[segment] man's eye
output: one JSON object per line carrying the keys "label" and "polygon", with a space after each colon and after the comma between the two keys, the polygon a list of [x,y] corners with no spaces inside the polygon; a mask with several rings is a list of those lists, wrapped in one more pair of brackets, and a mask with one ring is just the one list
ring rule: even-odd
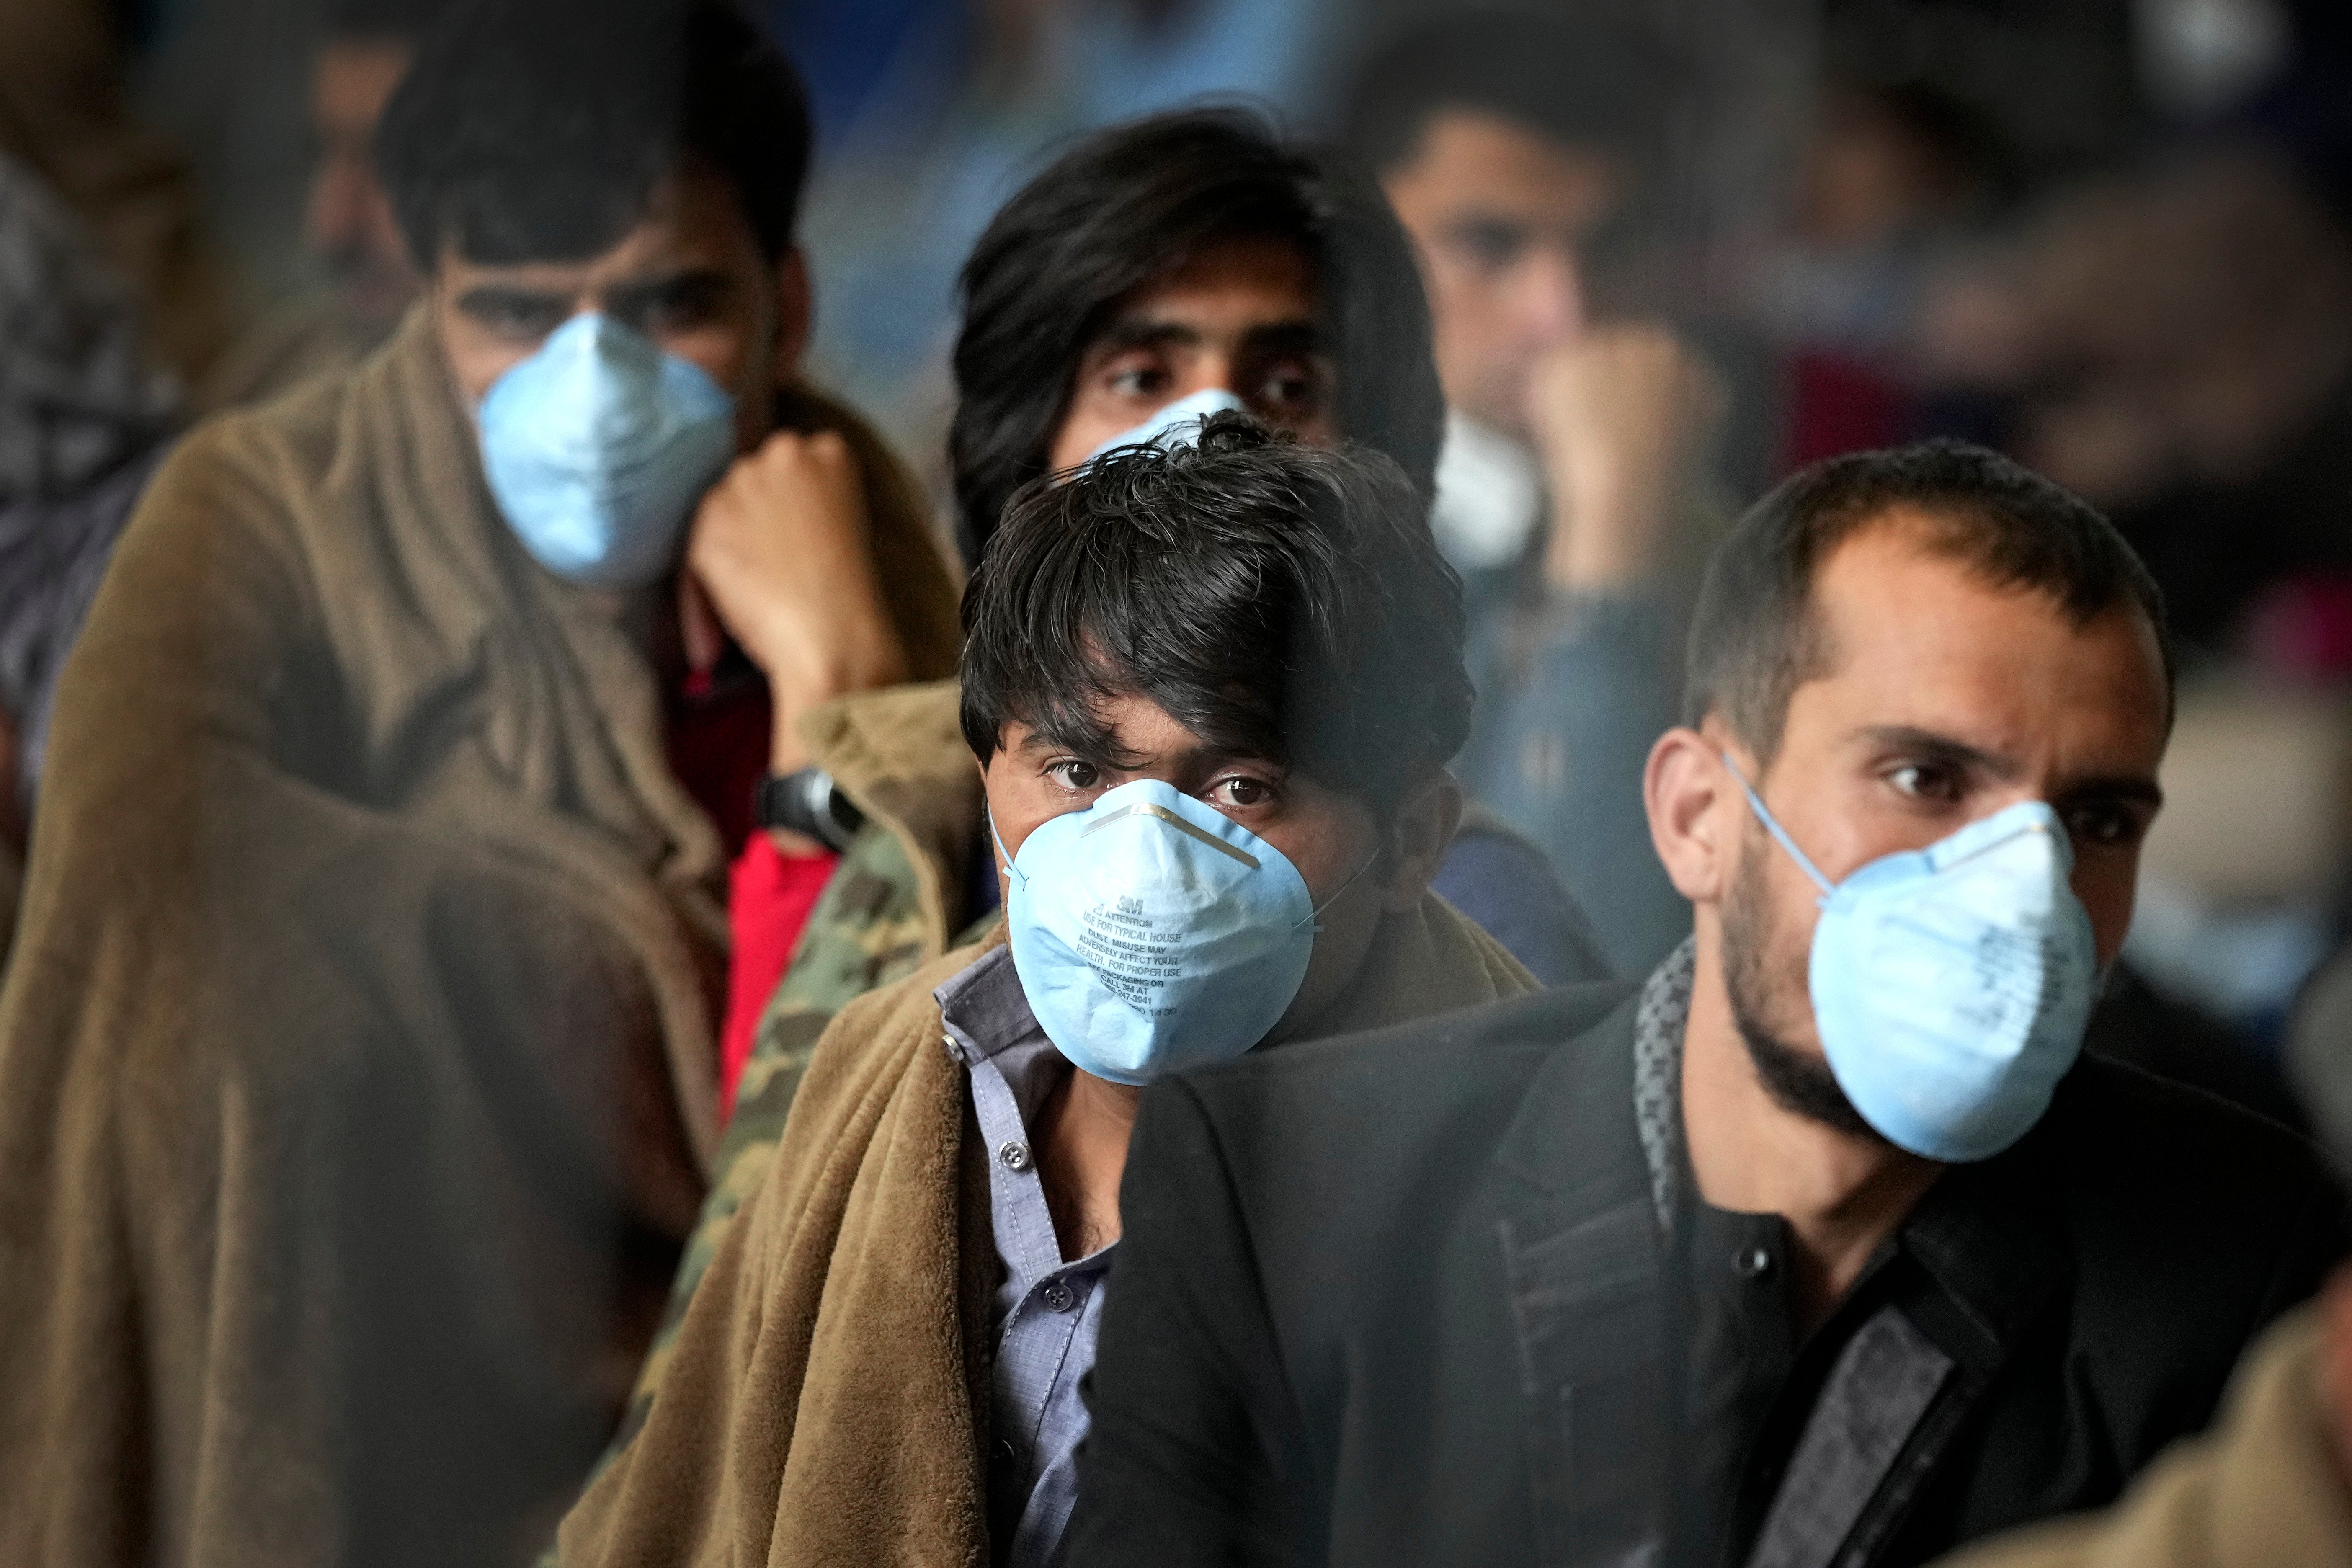
{"label": "man's eye", "polygon": [[719,319],[723,311],[723,292],[719,288],[699,279],[659,290],[615,313],[635,329],[648,335],[682,332],[703,327]]}
{"label": "man's eye", "polygon": [[1949,770],[1932,764],[1906,763],[1896,766],[1886,774],[1887,781],[1900,793],[1916,799],[1937,802],[1948,802],[1957,798],[1958,794],[1958,780]]}
{"label": "man's eye", "polygon": [[1510,266],[1528,247],[1529,237],[1525,229],[1516,225],[1489,222],[1473,222],[1463,226],[1454,232],[1454,244],[1466,260],[1486,270],[1500,270]]}
{"label": "man's eye", "polygon": [[1093,764],[1075,759],[1065,759],[1050,763],[1045,770],[1048,775],[1066,788],[1077,793],[1093,788],[1099,781],[1099,771]]}
{"label": "man's eye", "polygon": [[1171,378],[1165,368],[1157,364],[1129,365],[1113,371],[1108,378],[1108,384],[1113,393],[1123,397],[1142,398],[1164,396],[1170,387]]}
{"label": "man's eye", "polygon": [[1297,367],[1290,367],[1269,374],[1260,384],[1257,393],[1251,400],[1261,416],[1276,422],[1311,417],[1318,410],[1320,402],[1319,390],[1316,378],[1308,371]]}
{"label": "man's eye", "polygon": [[1274,791],[1265,782],[1251,777],[1236,775],[1218,782],[1211,790],[1212,804],[1220,804],[1244,808],[1265,804],[1273,800]]}
{"label": "man's eye", "polygon": [[2070,836],[2079,842],[2111,847],[2127,845],[2137,837],[2138,826],[2130,813],[2110,806],[2084,806],[2068,813],[2066,824]]}
{"label": "man's eye", "polygon": [[469,302],[466,311],[491,331],[511,340],[533,340],[546,336],[561,324],[568,312],[563,305],[521,299],[491,297]]}

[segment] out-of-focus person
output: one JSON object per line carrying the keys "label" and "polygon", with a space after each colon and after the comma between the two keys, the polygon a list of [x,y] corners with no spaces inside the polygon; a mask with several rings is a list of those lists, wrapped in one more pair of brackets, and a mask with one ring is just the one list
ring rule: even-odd
{"label": "out-of-focus person", "polygon": [[1748,259],[1747,308],[1779,353],[1785,392],[1779,454],[1786,469],[1854,450],[1895,445],[1922,437],[1945,412],[1925,399],[1906,356],[1927,280],[1955,248],[1977,239],[2016,192],[2015,154],[1990,117],[1954,92],[1920,79],[1888,81],[1833,71],[1820,85],[1781,230]]}
{"label": "out-of-focus person", "polygon": [[854,24],[824,5],[762,0],[781,36],[811,74],[829,73],[816,95],[833,136],[812,186],[803,227],[812,258],[829,280],[828,305],[812,344],[813,362],[911,453],[938,454],[955,396],[949,363],[958,327],[956,279],[966,257],[1009,193],[1034,176],[1077,136],[1212,96],[1297,110],[1318,86],[1325,63],[1347,47],[1354,18],[1338,0],[1031,0],[975,5],[967,0],[880,0],[854,6]]}
{"label": "out-of-focus person", "polygon": [[208,411],[258,401],[318,374],[345,369],[390,335],[420,291],[421,280],[377,173],[373,142],[385,106],[413,61],[419,43],[450,7],[449,0],[333,0],[327,10],[325,36],[314,61],[309,104],[315,152],[302,223],[302,245],[324,278],[319,292],[267,311],[234,342],[197,390],[198,404]]}
{"label": "out-of-focus person", "polygon": [[1620,971],[1643,972],[1688,931],[1688,913],[1647,849],[1640,798],[1641,758],[1675,711],[1674,635],[1708,539],[1706,461],[1722,396],[1716,377],[1668,325],[1611,296],[1607,258],[1629,236],[1659,181],[1670,76],[1649,39],[1599,20],[1488,12],[1436,16],[1388,42],[1362,67],[1344,107],[1347,141],[1376,172],[1420,255],[1431,300],[1437,363],[1449,411],[1433,522],[1470,591],[1481,724],[1459,765],[1466,786],[1548,850],[1571,891],[1593,911]]}
{"label": "out-of-focus person", "polygon": [[[2282,1319],[2251,1348],[2236,1374],[2228,1405],[2211,1431],[2168,1451],[2111,1509],[2010,1535],[1948,1560],[1945,1568],[2334,1568],[2352,1560],[2352,1267],[2334,1275],[2317,1301]],[[2341,966],[2311,986],[2287,1039],[2290,1071],[2317,1133],[2341,1172],[2352,1169],[2352,967]]]}
{"label": "out-of-focus person", "polygon": [[1696,910],[1695,937],[1638,986],[1567,988],[1475,1013],[1179,1074],[1144,1096],[1121,1196],[1122,1272],[1107,1309],[1067,1561],[1074,1564],[1598,1562],[1916,1564],[1992,1531],[2108,1501],[2168,1444],[2205,1425],[2248,1342],[2315,1290],[2347,1246],[2345,1194],[2302,1139],[2204,1095],[2080,1053],[2099,979],[2123,943],[2172,709],[2160,595],[2116,530],[2081,500],[1983,448],[1935,444],[1837,459],[1795,476],[1748,512],[1716,555],[1694,613],[1685,725],[1658,739],[1644,780],[1654,846]]}
{"label": "out-of-focus person", "polygon": [[230,340],[235,317],[226,271],[204,231],[194,170],[185,154],[140,121],[131,102],[134,16],[146,8],[95,0],[11,0],[0,8],[0,149],[46,183],[89,229],[98,251],[139,300],[151,359],[193,386],[207,374]]}
{"label": "out-of-focus person", "polygon": [[[1419,284],[1405,240],[1374,193],[1245,112],[1204,110],[1161,116],[1089,135],[1008,202],[968,262],[951,451],[961,552],[976,568],[1007,502],[1023,484],[1121,444],[1188,436],[1206,412],[1235,406],[1317,444],[1345,437],[1389,456],[1426,496],[1437,449],[1440,405]],[[957,684],[934,681],[843,699],[810,720],[811,767],[785,795],[825,802],[814,814],[844,847],[751,1038],[731,1035],[725,1068],[731,1106],[711,1191],[623,1435],[641,1422],[658,1389],[669,1344],[741,1199],[756,1189],[782,1134],[814,1046],[832,1018],[855,1000],[983,935],[1002,916],[979,776],[960,727]],[[1472,813],[1454,837],[1432,884],[1549,984],[1605,978],[1609,965],[1591,924],[1537,849],[1486,813]]]}
{"label": "out-of-focus person", "polygon": [[2014,405],[2004,443],[2024,459],[2110,510],[2164,587],[2187,646],[2210,654],[2273,650],[2317,674],[2352,670],[2352,536],[2340,523],[2352,470],[2352,241],[2284,163],[2247,151],[2213,151],[2065,192],[2014,242],[1951,269],[1926,298],[1916,338],[1919,372],[1931,385],[1999,396]]}
{"label": "out-of-focus person", "polygon": [[[800,757],[792,721],[850,685],[945,672],[956,645],[951,583],[911,482],[855,417],[799,383],[810,288],[793,235],[808,125],[792,68],[727,0],[495,0],[429,40],[384,114],[379,167],[427,291],[392,341],[349,374],[200,426],[160,469],[122,539],[59,690],[15,952],[0,996],[0,1562],[47,1564],[509,1563],[530,1559],[614,1427],[704,1192],[717,1121],[717,1023],[730,959],[729,858],[783,853],[753,822],[754,784]],[[736,900],[734,941],[775,909]]]}
{"label": "out-of-focus person", "polygon": [[645,1425],[562,1525],[562,1562],[646,1567],[702,1562],[1057,1563],[1087,1415],[1081,1392],[1106,1299],[1119,1292],[1120,1178],[1140,1086],[1184,1066],[1525,994],[1535,982],[1497,943],[1427,889],[1461,807],[1444,764],[1471,721],[1459,585],[1436,554],[1417,487],[1376,451],[1319,449],[1222,412],[1183,443],[1125,447],[1066,479],[1035,479],[1009,500],[967,588],[960,727],[981,773],[1006,932],[959,949],[843,1010],[814,1049],[782,1148],[720,1244]]}
{"label": "out-of-focus person", "polygon": [[76,218],[28,169],[0,153],[0,960],[4,960],[59,676],[120,531],[155,464],[177,414],[177,395],[147,358],[137,300],[105,262]]}

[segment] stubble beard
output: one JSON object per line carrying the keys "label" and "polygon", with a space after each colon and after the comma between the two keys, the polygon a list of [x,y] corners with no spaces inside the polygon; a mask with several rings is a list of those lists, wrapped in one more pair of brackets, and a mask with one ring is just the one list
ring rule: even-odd
{"label": "stubble beard", "polygon": [[1880,1143],[1886,1142],[1855,1110],[1826,1060],[1799,1051],[1768,1023],[1769,989],[1767,973],[1772,924],[1759,861],[1775,848],[1751,823],[1747,854],[1732,883],[1723,911],[1722,929],[1726,985],[1731,1014],[1762,1086],[1774,1103],[1785,1110],[1849,1136]]}

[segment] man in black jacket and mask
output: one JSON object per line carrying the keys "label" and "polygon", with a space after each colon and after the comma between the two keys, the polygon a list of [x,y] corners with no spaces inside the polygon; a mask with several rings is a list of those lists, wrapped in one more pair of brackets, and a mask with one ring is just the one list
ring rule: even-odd
{"label": "man in black jacket and mask", "polygon": [[1171,1081],[1145,1097],[1121,1199],[1128,1252],[1105,1321],[1070,1562],[1915,1564],[1997,1528],[2105,1502],[2169,1440],[2203,1426],[2249,1337],[2314,1289],[2345,1244],[2344,1208],[2312,1151],[2271,1125],[2078,1050],[2093,992],[2123,941],[2172,709],[2160,596],[2126,545],[2092,508],[1990,452],[1940,444],[1839,459],[1791,479],[1746,518],[1712,563],[1691,637],[1687,722],[1657,742],[1644,780],[1654,844],[1695,914],[1695,938],[1637,987],[1581,987],[1361,1038],[1270,1053]]}

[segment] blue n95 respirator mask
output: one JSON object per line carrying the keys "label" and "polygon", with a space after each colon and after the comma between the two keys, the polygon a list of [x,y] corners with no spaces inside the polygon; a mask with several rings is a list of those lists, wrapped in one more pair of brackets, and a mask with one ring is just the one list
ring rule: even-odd
{"label": "blue n95 respirator mask", "polygon": [[1159,781],[1140,780],[1107,792],[1087,810],[1055,816],[1033,830],[1011,861],[1006,918],[1013,960],[1033,1013],[1053,1044],[1079,1068],[1114,1082],[1138,1086],[1173,1071],[1238,1057],[1257,1045],[1276,1025],[1296,996],[1308,968],[1318,911],[1298,870],[1279,850],[1213,808]]}
{"label": "blue n95 respirator mask", "polygon": [[725,469],[735,452],[734,403],[706,373],[619,321],[593,311],[575,316],[551,333],[537,352],[492,383],[477,418],[486,478],[504,519],[527,551],[551,573],[584,586],[622,592],[649,586],[677,564],[684,531],[701,496]]}
{"label": "blue n95 respirator mask", "polygon": [[1232,393],[1221,388],[1205,388],[1164,405],[1145,421],[1099,444],[1085,460],[1089,463],[1121,447],[1149,445],[1167,449],[1195,445],[1205,420],[1222,411],[1247,412],[1245,403]]}
{"label": "blue n95 respirator mask", "polygon": [[1986,1159],[2011,1146],[2039,1120],[2080,1049],[2097,985],[2095,944],[2088,915],[2069,885],[2073,851],[2063,824],[2047,803],[2024,801],[1969,825],[1933,845],[1874,859],[1834,886],[1814,867],[1742,778],[1741,784],[1759,820],[1822,892],[1808,972],[1817,1030],[1831,1070],[1857,1113],[1891,1143],[1925,1158],[1955,1163]]}

